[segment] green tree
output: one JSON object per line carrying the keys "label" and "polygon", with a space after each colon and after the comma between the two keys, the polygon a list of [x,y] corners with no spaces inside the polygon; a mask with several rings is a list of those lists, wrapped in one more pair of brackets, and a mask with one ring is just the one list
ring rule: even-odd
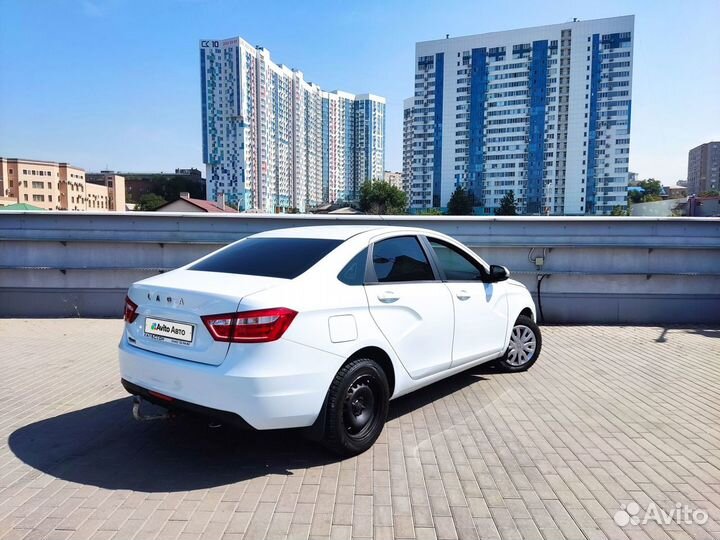
{"label": "green tree", "polygon": [[439,216],[444,214],[439,210],[441,209],[436,208],[432,207],[434,208],[428,208],[423,210],[418,213],[418,215],[423,216]]}
{"label": "green tree", "polygon": [[506,192],[506,193],[501,200],[500,205],[495,211],[495,215],[501,215],[512,216],[517,215],[517,204],[515,198],[514,191],[511,190]]}
{"label": "green tree", "polygon": [[447,210],[449,215],[471,215],[473,212],[473,198],[468,192],[468,191],[461,187],[457,187],[451,196],[450,201],[449,199]]}
{"label": "green tree", "polygon": [[407,206],[407,195],[401,190],[384,181],[378,180],[374,181],[367,181],[363,183],[360,189],[360,209],[369,214],[404,214]]}
{"label": "green tree", "polygon": [[715,197],[720,196],[720,191],[714,190],[710,190],[712,191],[707,191],[700,194],[701,197]]}
{"label": "green tree", "polygon": [[611,212],[611,216],[627,216],[628,214],[628,208],[624,206],[620,205],[615,205],[617,206],[614,206]]}
{"label": "green tree", "polygon": [[661,200],[662,185],[660,181],[650,178],[639,182],[638,185],[644,191],[634,190],[629,193],[628,198],[629,202],[636,203],[651,202]]}
{"label": "green tree", "polygon": [[163,205],[167,202],[164,198],[154,193],[147,193],[141,197],[135,208],[136,211],[153,211]]}

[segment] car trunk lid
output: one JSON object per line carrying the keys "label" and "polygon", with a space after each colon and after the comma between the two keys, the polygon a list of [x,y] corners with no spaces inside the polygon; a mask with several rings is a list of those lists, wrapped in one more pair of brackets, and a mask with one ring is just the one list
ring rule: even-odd
{"label": "car trunk lid", "polygon": [[269,277],[179,269],[135,283],[127,294],[137,306],[137,317],[127,328],[128,341],[135,347],[177,358],[207,364],[218,365],[224,362],[230,343],[214,340],[202,321],[202,316],[237,312],[243,297],[287,281],[283,279]]}

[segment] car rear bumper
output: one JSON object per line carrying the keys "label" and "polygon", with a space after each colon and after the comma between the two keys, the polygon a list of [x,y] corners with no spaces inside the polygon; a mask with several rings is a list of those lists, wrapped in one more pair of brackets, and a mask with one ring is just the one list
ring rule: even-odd
{"label": "car rear bumper", "polygon": [[[279,429],[311,426],[321,411],[329,385],[343,361],[338,356],[282,339],[272,343],[260,344],[233,344],[225,360],[217,366],[183,360],[144,350],[129,344],[124,334],[119,347],[120,372],[124,387],[131,393],[147,398],[152,391],[174,399],[181,408],[216,417],[230,414],[254,429]],[[149,399],[166,407],[172,403]]]}
{"label": "car rear bumper", "polygon": [[223,423],[232,425],[239,429],[248,430],[254,429],[244,419],[235,413],[215,409],[177,399],[164,396],[159,396],[155,392],[121,379],[121,383],[127,392],[133,395],[138,396],[156,405],[158,405],[173,411],[181,411],[219,421]]}

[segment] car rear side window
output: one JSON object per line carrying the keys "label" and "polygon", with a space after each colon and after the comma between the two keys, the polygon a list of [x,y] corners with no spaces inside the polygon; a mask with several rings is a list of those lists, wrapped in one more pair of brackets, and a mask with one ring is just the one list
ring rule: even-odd
{"label": "car rear side window", "polygon": [[293,279],[303,273],[318,262],[337,246],[341,244],[343,240],[327,239],[283,238],[247,238],[225,249],[219,251],[188,268],[191,270],[252,275],[289,279]]}
{"label": "car rear side window", "polygon": [[373,248],[373,267],[379,282],[391,282],[424,281],[435,279],[432,268],[417,238],[412,236],[393,238],[381,241],[375,244]]}
{"label": "car rear side window", "polygon": [[351,259],[351,260],[338,275],[338,280],[347,285],[363,285],[365,278],[365,274],[368,248],[366,248]]}

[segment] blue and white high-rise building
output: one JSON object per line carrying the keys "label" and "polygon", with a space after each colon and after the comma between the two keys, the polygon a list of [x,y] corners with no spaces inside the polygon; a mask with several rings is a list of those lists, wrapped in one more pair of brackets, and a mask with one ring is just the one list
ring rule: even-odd
{"label": "blue and white high-rise building", "polygon": [[303,211],[327,202],[349,201],[357,198],[360,185],[365,181],[383,177],[385,138],[385,99],[371,94],[356,95],[340,91],[326,92],[317,85],[306,81],[302,72],[273,63],[268,50],[250,45],[239,37],[223,40],[201,40],[200,45],[203,140],[203,160],[206,165],[207,198],[214,201],[222,192],[228,202],[238,205],[240,209],[268,212],[284,211],[293,208]]}
{"label": "blue and white high-rise building", "polygon": [[473,197],[476,214],[492,214],[507,191],[514,191],[521,214],[608,215],[616,205],[625,205],[629,155],[634,15],[596,20],[578,21],[532,28],[421,42],[416,44],[414,97],[405,106],[404,139],[411,148],[411,158],[404,160],[412,170],[404,172],[411,186],[410,203],[413,212],[429,208],[445,208],[456,187],[465,187]]}

